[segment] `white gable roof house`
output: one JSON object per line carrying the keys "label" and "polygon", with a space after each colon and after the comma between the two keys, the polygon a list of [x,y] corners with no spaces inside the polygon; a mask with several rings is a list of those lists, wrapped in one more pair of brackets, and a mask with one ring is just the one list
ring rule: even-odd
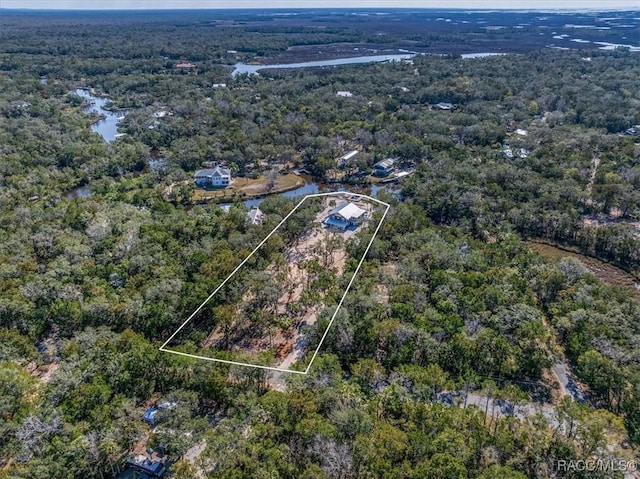
{"label": "white gable roof house", "polygon": [[231,181],[231,173],[229,169],[216,166],[217,167],[200,170],[195,173],[195,182],[200,186],[227,187]]}
{"label": "white gable roof house", "polygon": [[366,217],[367,211],[352,203],[348,202],[344,202],[329,211],[328,216],[324,221],[327,226],[337,227],[339,229],[343,231],[352,226],[356,226],[362,223],[362,222]]}

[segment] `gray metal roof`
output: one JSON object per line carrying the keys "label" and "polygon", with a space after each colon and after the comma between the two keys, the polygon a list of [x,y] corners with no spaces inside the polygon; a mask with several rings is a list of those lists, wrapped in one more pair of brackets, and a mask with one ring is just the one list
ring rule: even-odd
{"label": "gray metal roof", "polygon": [[223,168],[218,166],[214,168],[204,169],[196,171],[195,176],[198,177],[215,177],[230,176],[231,174],[230,169]]}
{"label": "gray metal roof", "polygon": [[386,169],[392,167],[394,163],[394,160],[390,158],[377,162],[378,163],[374,164],[374,168],[379,168]]}

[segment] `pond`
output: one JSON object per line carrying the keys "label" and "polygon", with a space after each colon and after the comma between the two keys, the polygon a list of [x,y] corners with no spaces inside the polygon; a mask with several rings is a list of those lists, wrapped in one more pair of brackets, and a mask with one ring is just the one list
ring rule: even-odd
{"label": "pond", "polygon": [[294,63],[282,64],[260,65],[251,65],[243,63],[236,63],[232,76],[245,73],[251,74],[255,73],[259,70],[266,69],[277,69],[298,68],[317,67],[356,64],[379,62],[395,61],[409,59],[416,55],[414,53],[408,53],[404,54],[393,54],[355,57],[342,58],[327,60]]}
{"label": "pond", "polygon": [[95,112],[104,117],[104,118],[95,123],[91,126],[91,130],[101,135],[107,142],[111,142],[118,137],[118,124],[124,117],[122,112],[114,113],[104,108],[108,100],[106,98],[97,96],[92,94],[87,90],[83,89],[77,89],[73,92],[79,96],[90,101],[92,103],[84,109],[86,113],[90,113]]}

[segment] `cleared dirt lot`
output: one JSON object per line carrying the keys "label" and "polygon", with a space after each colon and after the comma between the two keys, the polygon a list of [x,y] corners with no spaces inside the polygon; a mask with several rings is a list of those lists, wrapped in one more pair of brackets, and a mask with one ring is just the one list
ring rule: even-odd
{"label": "cleared dirt lot", "polygon": [[[341,293],[340,279],[343,275],[347,258],[347,242],[371,220],[375,204],[361,198],[347,195],[331,195],[315,199],[321,204],[316,205],[315,216],[309,217],[303,233],[288,243],[280,256],[262,272],[253,272],[263,281],[252,284],[250,280],[238,304],[234,305],[231,324],[218,322],[200,346],[207,347],[211,346],[235,353],[247,353],[252,356],[273,356],[273,366],[288,369],[308,351],[311,331],[321,311]],[[354,204],[366,212],[362,224],[350,226],[344,231],[334,227],[327,227],[324,222],[334,208],[346,202]]]}

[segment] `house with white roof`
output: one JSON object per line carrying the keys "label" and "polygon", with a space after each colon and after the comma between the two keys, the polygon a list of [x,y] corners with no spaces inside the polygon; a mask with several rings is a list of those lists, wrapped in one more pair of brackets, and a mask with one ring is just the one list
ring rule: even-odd
{"label": "house with white roof", "polygon": [[205,187],[224,187],[229,186],[231,179],[231,173],[229,169],[216,166],[213,168],[198,170],[195,174],[195,181],[198,186]]}
{"label": "house with white roof", "polygon": [[247,213],[250,223],[254,225],[262,225],[265,217],[265,214],[258,207],[254,207]]}
{"label": "house with white roof", "polygon": [[354,157],[358,155],[359,151],[357,150],[352,150],[338,159],[338,166],[342,167],[344,166],[351,161]]}
{"label": "house with white roof", "polygon": [[351,227],[357,227],[367,218],[367,211],[350,202],[344,202],[329,211],[328,215],[324,222],[327,226],[336,228],[342,231],[344,231]]}

